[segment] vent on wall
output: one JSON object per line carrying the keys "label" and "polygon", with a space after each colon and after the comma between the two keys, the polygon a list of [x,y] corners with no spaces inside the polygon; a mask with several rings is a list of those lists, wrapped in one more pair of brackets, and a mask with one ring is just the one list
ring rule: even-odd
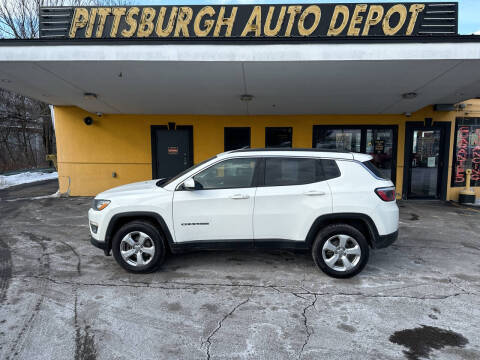
{"label": "vent on wall", "polygon": [[68,33],[73,12],[73,7],[41,7],[39,14],[40,18],[39,25],[39,34],[40,38],[45,39],[66,38]]}
{"label": "vent on wall", "polygon": [[419,35],[456,35],[458,32],[458,3],[436,3],[434,4],[426,4],[420,31],[419,30]]}

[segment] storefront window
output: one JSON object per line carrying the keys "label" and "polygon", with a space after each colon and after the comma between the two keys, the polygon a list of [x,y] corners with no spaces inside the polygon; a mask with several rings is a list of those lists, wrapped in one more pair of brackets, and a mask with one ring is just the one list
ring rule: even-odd
{"label": "storefront window", "polygon": [[332,150],[336,151],[357,152],[361,152],[361,129],[320,129],[315,148],[322,150],[330,151]]}
{"label": "storefront window", "polygon": [[366,153],[372,155],[374,163],[381,172],[384,177],[390,179],[391,177],[393,165],[393,129],[367,129],[366,136]]}
{"label": "storefront window", "polygon": [[452,186],[462,187],[466,185],[466,169],[472,169],[471,182],[470,186],[480,186],[480,118],[457,118],[456,122],[454,158],[453,159]]}
{"label": "storefront window", "polygon": [[319,149],[327,151],[340,151],[366,153],[372,155],[374,164],[379,168],[384,178],[395,180],[395,160],[396,136],[395,127],[391,126],[326,126],[318,125],[314,126],[313,137],[313,147]]}

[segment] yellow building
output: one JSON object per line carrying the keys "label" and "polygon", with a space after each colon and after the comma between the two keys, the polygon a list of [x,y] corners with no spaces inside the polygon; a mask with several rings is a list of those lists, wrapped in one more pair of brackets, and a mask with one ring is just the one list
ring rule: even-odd
{"label": "yellow building", "polygon": [[[241,145],[253,147],[267,147],[267,133],[270,129],[285,130],[279,135],[283,141],[283,136],[290,133],[291,146],[300,148],[323,147],[327,150],[361,151],[372,154],[380,169],[396,183],[398,197],[436,197],[457,200],[459,191],[464,187],[456,187],[453,181],[458,171],[453,159],[457,147],[455,143],[456,119],[474,118],[480,111],[480,100],[470,100],[457,107],[457,111],[437,112],[430,106],[408,116],[402,115],[251,115],[244,116],[210,115],[126,115],[104,114],[100,117],[75,107],[55,107],[55,115],[60,183],[60,190],[75,195],[94,195],[102,190],[127,183],[170,175],[154,171],[155,151],[165,153],[166,157],[183,158],[181,145],[176,153],[175,144],[152,144],[151,137],[157,126],[164,133],[180,132],[193,143],[193,157],[188,159],[188,165],[202,161],[216,154],[230,149],[227,130],[239,131],[241,139],[247,141]],[[470,141],[478,145],[480,131],[474,130]],[[423,139],[428,139],[430,148],[419,149]],[[89,116],[94,122],[87,127],[83,120]],[[174,129],[168,130],[169,123],[176,123]],[[480,187],[475,187],[476,192],[480,197]],[[442,179],[442,171],[446,172],[446,178]],[[69,134],[77,134],[73,139]],[[237,145],[238,136],[233,142]],[[414,152],[413,146],[419,147]]]}
{"label": "yellow building", "polygon": [[[473,172],[471,184],[480,198],[480,100],[475,99],[480,93],[480,36],[457,36],[456,4],[423,3],[407,5],[383,4],[376,8],[360,4],[321,4],[297,9],[288,5],[159,7],[77,8],[71,13],[62,8],[41,8],[41,40],[0,40],[0,78],[2,87],[53,104],[57,144],[60,191],[75,196],[91,196],[108,188],[136,181],[172,176],[190,166],[221,152],[241,147],[292,147],[369,153],[381,171],[395,183],[398,198],[433,198],[456,200],[465,183],[465,170],[471,168]],[[440,14],[437,23],[427,16],[432,11],[454,13],[449,18]],[[64,16],[70,26],[59,28],[52,19]],[[274,24],[271,13],[278,18],[277,34],[264,23]],[[171,14],[166,28],[158,29],[165,14]]]}

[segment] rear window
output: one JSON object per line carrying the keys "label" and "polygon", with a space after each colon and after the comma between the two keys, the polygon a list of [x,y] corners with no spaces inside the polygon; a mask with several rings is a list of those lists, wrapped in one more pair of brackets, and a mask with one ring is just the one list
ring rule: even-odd
{"label": "rear window", "polygon": [[267,158],[265,161],[265,186],[275,186],[298,185],[306,184],[328,180],[340,176],[340,172],[336,163],[334,160],[330,160],[307,158]]}
{"label": "rear window", "polygon": [[386,179],[385,176],[380,170],[373,162],[374,161],[370,160],[362,163],[367,167],[368,171],[369,170],[378,178],[382,179]]}

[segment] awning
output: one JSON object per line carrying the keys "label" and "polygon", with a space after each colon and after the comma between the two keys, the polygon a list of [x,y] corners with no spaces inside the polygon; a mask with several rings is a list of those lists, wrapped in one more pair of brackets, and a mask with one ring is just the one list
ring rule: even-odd
{"label": "awning", "polygon": [[[437,41],[353,41],[316,43],[250,44],[179,43],[91,41],[87,42],[65,41],[24,41],[0,40],[0,87],[55,105],[73,105],[92,112],[133,114],[395,114],[416,111],[431,104],[452,104],[480,96],[480,36],[460,36]],[[241,98],[245,93],[254,96],[249,102]],[[97,94],[96,98],[85,93]]]}

